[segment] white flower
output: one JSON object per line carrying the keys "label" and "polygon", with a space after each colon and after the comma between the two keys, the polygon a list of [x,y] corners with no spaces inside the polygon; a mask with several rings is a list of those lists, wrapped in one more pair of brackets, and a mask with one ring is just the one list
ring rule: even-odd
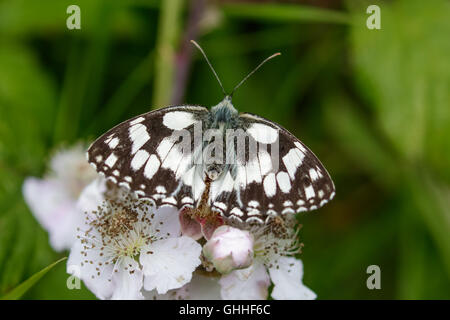
{"label": "white flower", "polygon": [[302,284],[303,272],[303,265],[301,261],[291,257],[300,250],[300,246],[298,242],[298,234],[287,229],[283,228],[282,232],[273,232],[270,226],[259,230],[254,234],[255,238],[254,252],[255,256],[252,265],[245,269],[235,270],[228,274],[223,276],[219,282],[221,286],[221,294],[223,299],[267,299],[268,295],[268,288],[271,282],[275,285],[274,286],[271,296],[275,299],[285,300],[290,299],[294,300],[301,299],[316,299],[316,294]]}
{"label": "white flower", "polygon": [[[158,294],[163,294],[172,289],[180,288],[191,280],[192,274],[200,262],[201,246],[191,238],[184,236],[180,236],[181,232],[177,210],[169,207],[163,207],[156,210],[144,201],[138,200],[128,192],[120,191],[111,198],[107,191],[107,197],[99,209],[86,213],[86,225],[84,230],[80,230],[80,235],[71,251],[67,265],[69,273],[73,272],[73,266],[80,266],[80,277],[91,291],[100,299],[143,299],[142,288],[149,291],[156,290]],[[90,196],[86,191],[81,198]]]}
{"label": "white flower", "polygon": [[78,203],[79,196],[84,188],[97,177],[95,170],[91,168],[85,158],[85,152],[82,145],[77,145],[70,149],[63,150],[55,154],[51,160],[50,167],[50,171],[45,178],[41,179],[30,177],[25,180],[23,187],[23,194],[26,202],[34,215],[43,228],[49,232],[49,238],[51,246],[58,251],[69,249],[75,241],[76,231],[76,227],[82,223],[83,216]]}
{"label": "white flower", "polygon": [[279,300],[312,300],[317,298],[316,294],[302,283],[303,273],[303,265],[302,261],[291,257],[281,257],[278,261],[276,267],[269,268],[270,277],[275,286],[271,294],[272,298]]}
{"label": "white flower", "polygon": [[217,271],[223,274],[228,273],[235,269],[245,268],[251,265],[253,261],[253,237],[249,231],[242,230],[229,226],[224,225],[217,228],[203,248],[203,253],[208,260],[212,262]]}
{"label": "white flower", "polygon": [[255,261],[251,266],[245,269],[236,270],[227,275],[222,276],[219,282],[221,286],[221,295],[224,300],[263,300],[267,299],[268,293],[268,288],[270,284],[270,279],[264,265],[258,261]]}
{"label": "white flower", "polygon": [[146,291],[143,293],[146,299],[151,300],[221,300],[221,296],[220,292],[221,288],[218,282],[218,278],[213,276],[207,276],[202,274],[194,273],[191,281],[182,287],[178,289],[168,291],[166,294],[157,294],[156,290],[150,291]]}

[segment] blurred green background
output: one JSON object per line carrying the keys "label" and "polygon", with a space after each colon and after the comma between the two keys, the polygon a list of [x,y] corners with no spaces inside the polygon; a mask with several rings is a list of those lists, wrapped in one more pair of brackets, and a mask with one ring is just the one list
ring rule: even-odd
{"label": "blurred green background", "polygon": [[[121,121],[154,108],[179,103],[214,105],[222,99],[221,91],[205,62],[188,42],[192,37],[202,44],[228,91],[264,58],[279,50],[282,56],[268,63],[235,94],[234,103],[238,110],[256,113],[279,123],[291,131],[317,154],[336,182],[337,196],[331,203],[318,211],[301,216],[305,283],[317,293],[319,299],[450,299],[450,3],[444,0],[352,1],[319,0],[279,2],[201,1],[89,0],[1,0],[0,9],[0,297],[39,270],[68,253],[57,254],[49,247],[47,234],[38,224],[23,201],[21,187],[25,176],[43,176],[51,152],[62,145],[70,145],[80,140],[90,141]],[[67,290],[65,264],[61,263],[32,288],[24,297],[30,299],[76,299],[95,298],[88,290]],[[367,6],[375,3],[381,7],[381,31],[366,28]],[[68,30],[66,9],[72,3],[81,7],[81,30]],[[374,264],[381,267],[381,290],[368,290],[366,268]]]}

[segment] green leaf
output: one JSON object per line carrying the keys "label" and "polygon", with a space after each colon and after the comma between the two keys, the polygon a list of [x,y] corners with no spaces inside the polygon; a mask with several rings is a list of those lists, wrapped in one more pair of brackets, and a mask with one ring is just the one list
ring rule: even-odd
{"label": "green leaf", "polygon": [[35,274],[5,295],[4,296],[0,298],[2,300],[16,300],[18,299],[33,286],[48,272],[55,266],[61,262],[62,261],[67,259],[67,257],[64,257],[51,264]]}
{"label": "green leaf", "polygon": [[403,0],[381,5],[381,30],[369,30],[366,26],[365,2],[352,1],[354,22],[351,31],[352,50],[357,82],[362,94],[370,101],[374,111],[377,124],[391,142],[397,152],[410,161],[430,164],[450,182],[450,172],[448,164],[450,157],[450,117],[450,62],[449,58],[450,46],[448,39],[450,28],[448,21],[450,6],[449,1],[435,0],[425,2],[416,0]]}

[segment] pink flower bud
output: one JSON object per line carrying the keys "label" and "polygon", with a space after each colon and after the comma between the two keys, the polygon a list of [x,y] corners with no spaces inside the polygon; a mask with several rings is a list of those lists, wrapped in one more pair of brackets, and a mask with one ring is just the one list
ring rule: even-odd
{"label": "pink flower bud", "polygon": [[253,260],[253,247],[254,241],[253,237],[249,232],[228,226],[222,225],[216,229],[208,241],[203,248],[203,253],[208,260],[212,262],[217,271],[225,275],[235,269],[246,268],[252,264]]}

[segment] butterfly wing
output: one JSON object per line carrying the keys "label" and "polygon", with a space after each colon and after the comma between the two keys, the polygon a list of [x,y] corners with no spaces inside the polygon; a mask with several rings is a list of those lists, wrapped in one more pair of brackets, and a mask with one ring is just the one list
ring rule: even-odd
{"label": "butterfly wing", "polygon": [[218,181],[214,182],[211,189],[210,203],[213,209],[221,212],[224,216],[234,218],[240,221],[251,221],[264,222],[268,217],[314,210],[322,206],[333,198],[335,191],[334,185],[327,171],[315,155],[301,142],[284,128],[264,118],[243,112],[240,117],[243,126],[250,139],[254,139],[258,145],[256,155],[246,154],[245,161],[241,162],[237,161],[234,168],[235,174],[233,175],[231,170]]}
{"label": "butterfly wing", "polygon": [[208,109],[198,106],[178,106],[159,109],[133,118],[118,125],[107,132],[95,141],[88,150],[87,155],[88,161],[95,167],[98,172],[116,184],[129,189],[141,197],[150,199],[155,205],[167,204],[178,207],[187,206],[193,206],[204,190],[204,184],[199,169],[194,160],[195,149],[192,141],[194,126],[200,123],[208,114]]}

